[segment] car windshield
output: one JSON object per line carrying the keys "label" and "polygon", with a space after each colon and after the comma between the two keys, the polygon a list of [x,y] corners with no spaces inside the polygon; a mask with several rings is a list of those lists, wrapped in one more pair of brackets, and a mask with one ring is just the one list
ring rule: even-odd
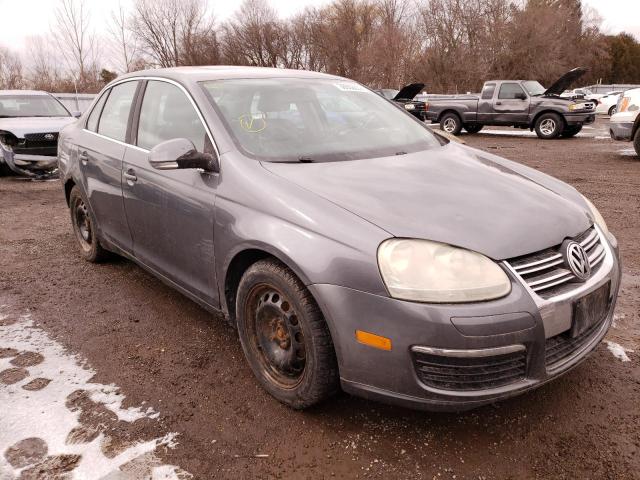
{"label": "car windshield", "polygon": [[523,81],[522,85],[530,96],[543,95],[546,90],[546,88],[542,86],[539,82],[535,81]]}
{"label": "car windshield", "polygon": [[71,115],[62,104],[54,98],[48,95],[4,95],[0,97],[0,118],[23,117],[68,117]]}
{"label": "car windshield", "polygon": [[443,145],[428,128],[393,104],[359,84],[351,81],[338,79],[329,80],[284,78],[242,79],[207,81],[201,83],[236,144],[244,153],[255,159],[280,162],[293,161],[334,161],[381,157],[409,153],[436,147]]}

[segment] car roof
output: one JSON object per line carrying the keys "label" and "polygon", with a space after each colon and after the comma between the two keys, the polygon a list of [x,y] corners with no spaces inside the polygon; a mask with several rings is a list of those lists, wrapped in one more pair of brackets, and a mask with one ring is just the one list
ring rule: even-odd
{"label": "car roof", "polygon": [[214,80],[223,79],[272,78],[311,78],[344,79],[335,75],[303,70],[261,67],[215,65],[217,66],[192,66],[152,69],[139,71],[123,75],[118,77],[117,81],[127,78],[144,77],[155,77],[171,79],[180,82]]}
{"label": "car roof", "polygon": [[27,96],[47,96],[51,95],[48,92],[35,90],[0,90],[0,96],[14,96],[18,95]]}

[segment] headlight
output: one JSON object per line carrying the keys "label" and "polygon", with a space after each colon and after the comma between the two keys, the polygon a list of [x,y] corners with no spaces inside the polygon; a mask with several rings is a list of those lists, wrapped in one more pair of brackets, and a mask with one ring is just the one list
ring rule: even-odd
{"label": "headlight", "polygon": [[507,295],[511,289],[511,282],[503,270],[493,261],[478,253],[441,243],[424,240],[410,239],[389,239],[381,244],[378,250],[378,263],[383,280],[391,296],[399,299],[423,302],[444,303],[470,302],[494,299]]}
{"label": "headlight", "polygon": [[583,195],[583,198],[589,207],[592,214],[594,223],[596,223],[605,234],[609,233],[608,232],[608,228],[604,219],[596,207]]}
{"label": "headlight", "polygon": [[569,110],[572,111],[584,109],[584,104],[580,103],[571,103],[573,104],[569,104]]}

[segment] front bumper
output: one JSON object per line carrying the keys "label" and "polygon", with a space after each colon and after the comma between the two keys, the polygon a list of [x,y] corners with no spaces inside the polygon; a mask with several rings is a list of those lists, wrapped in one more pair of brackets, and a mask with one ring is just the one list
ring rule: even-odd
{"label": "front bumper", "polygon": [[[579,363],[595,348],[605,335],[611,323],[621,276],[616,241],[606,244],[608,255],[604,265],[591,279],[568,294],[547,300],[538,297],[509,270],[514,289],[507,297],[493,301],[469,304],[439,305],[408,302],[370,294],[335,285],[311,285],[310,289],[320,305],[329,324],[338,357],[342,387],[345,391],[364,397],[417,409],[460,411],[495,402],[537,387],[568,371]],[[449,358],[472,357],[475,365],[482,364],[483,358],[504,356],[525,363],[523,376],[506,385],[468,390],[435,387],[424,383],[416,365],[416,355],[434,353]],[[549,364],[547,350],[557,336],[570,329],[574,301],[598,290],[608,283],[610,287],[606,316],[572,352],[560,362]],[[355,339],[355,330],[362,330],[389,338],[392,346],[390,351],[380,350],[358,343]]]}
{"label": "front bumper", "polygon": [[611,138],[615,140],[626,141],[632,141],[632,134],[634,123],[633,121],[629,122],[616,122],[610,121],[610,134]]}
{"label": "front bumper", "polygon": [[595,121],[595,112],[589,113],[565,113],[564,118],[567,125],[575,126],[591,124]]}
{"label": "front bumper", "polygon": [[16,153],[9,147],[0,142],[0,163],[4,162],[12,171],[19,175],[31,177],[40,177],[50,175],[57,169],[57,156],[32,155]]}

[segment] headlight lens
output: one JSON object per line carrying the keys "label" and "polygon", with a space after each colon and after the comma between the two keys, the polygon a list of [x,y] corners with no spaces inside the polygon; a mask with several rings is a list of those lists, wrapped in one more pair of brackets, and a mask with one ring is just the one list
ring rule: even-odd
{"label": "headlight lens", "polygon": [[385,285],[393,298],[422,302],[445,303],[471,302],[494,299],[507,295],[511,289],[511,283],[507,275],[495,262],[478,253],[441,243],[424,240],[410,239],[389,239],[381,244],[378,250],[378,263]]}
{"label": "headlight lens", "polygon": [[583,195],[583,198],[589,207],[592,214],[594,223],[596,223],[605,234],[609,233],[608,232],[608,228],[604,219],[596,207]]}
{"label": "headlight lens", "polygon": [[584,104],[578,103],[571,103],[573,104],[569,104],[569,110],[572,111],[579,110],[584,108]]}

